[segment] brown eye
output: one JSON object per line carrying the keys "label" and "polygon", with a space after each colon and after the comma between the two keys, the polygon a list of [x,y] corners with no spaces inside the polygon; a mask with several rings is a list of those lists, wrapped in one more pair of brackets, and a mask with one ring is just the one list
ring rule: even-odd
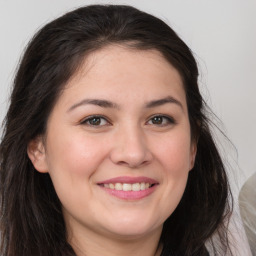
{"label": "brown eye", "polygon": [[160,126],[164,126],[166,125],[173,124],[176,122],[170,117],[165,116],[157,115],[159,116],[155,116],[151,118],[148,122],[148,124]]}
{"label": "brown eye", "polygon": [[100,125],[101,123],[101,118],[97,117],[93,118],[92,118],[88,120],[88,123],[91,125]]}
{"label": "brown eye", "polygon": [[104,117],[98,116],[92,116],[82,121],[82,125],[83,124],[91,126],[103,126],[108,124],[108,122]]}
{"label": "brown eye", "polygon": [[154,124],[158,124],[159,125],[163,123],[163,117],[159,116],[154,117],[152,119],[152,123]]}

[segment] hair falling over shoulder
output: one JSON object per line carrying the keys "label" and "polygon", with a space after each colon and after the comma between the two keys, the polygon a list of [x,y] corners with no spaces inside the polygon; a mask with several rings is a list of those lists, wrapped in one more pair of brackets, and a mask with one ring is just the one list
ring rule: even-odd
{"label": "hair falling over shoulder", "polygon": [[[68,13],[44,26],[33,38],[28,45],[20,64],[14,80],[10,106],[4,121],[2,140],[0,146],[0,194],[1,202],[0,239],[1,243],[0,254],[4,256],[75,256],[75,252],[67,241],[67,233],[62,213],[61,204],[57,196],[49,175],[40,173],[35,170],[27,155],[27,148],[29,141],[39,136],[44,135],[48,118],[54,105],[65,85],[79,67],[88,54],[110,44],[118,44],[142,50],[153,49],[157,50],[177,69],[183,80],[187,103],[192,136],[197,142],[197,154],[194,167],[190,172],[185,192],[177,208],[164,224],[161,240],[164,247],[162,255],[171,255],[198,256],[207,255],[205,244],[212,244],[213,255],[225,255],[230,252],[227,227],[229,218],[232,211],[232,198],[224,164],[219,153],[210,130],[210,121],[205,112],[206,105],[199,91],[198,84],[198,70],[196,62],[189,48],[170,27],[158,18],[129,6],[115,5],[93,5],[80,8]],[[214,242],[213,237],[219,241],[218,245]]]}

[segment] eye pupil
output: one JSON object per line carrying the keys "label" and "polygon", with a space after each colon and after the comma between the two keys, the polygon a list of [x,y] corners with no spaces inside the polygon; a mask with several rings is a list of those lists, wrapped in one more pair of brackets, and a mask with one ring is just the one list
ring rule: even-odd
{"label": "eye pupil", "polygon": [[90,124],[93,125],[100,125],[101,121],[102,120],[98,117],[93,117],[95,118],[91,118],[89,121]]}
{"label": "eye pupil", "polygon": [[154,124],[162,124],[163,120],[163,117],[157,116],[155,117],[153,117],[152,122]]}

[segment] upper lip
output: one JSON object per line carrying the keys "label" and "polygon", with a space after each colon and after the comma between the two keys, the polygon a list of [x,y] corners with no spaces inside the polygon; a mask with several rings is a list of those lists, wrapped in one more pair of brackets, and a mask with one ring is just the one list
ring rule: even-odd
{"label": "upper lip", "polygon": [[123,176],[119,176],[121,177],[117,177],[113,178],[98,182],[98,184],[102,184],[119,183],[124,183],[128,184],[139,183],[145,182],[146,183],[154,184],[158,183],[157,181],[151,178],[142,176],[137,177]]}

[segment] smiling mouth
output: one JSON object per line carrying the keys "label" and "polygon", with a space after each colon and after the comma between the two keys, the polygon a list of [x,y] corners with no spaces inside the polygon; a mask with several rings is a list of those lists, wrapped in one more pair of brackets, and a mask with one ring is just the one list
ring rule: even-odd
{"label": "smiling mouth", "polygon": [[102,181],[100,181],[97,185],[109,194],[123,200],[134,201],[142,199],[149,196],[150,195],[155,191],[159,184],[160,183],[156,180],[148,177],[142,176],[138,177],[124,176],[119,176],[121,177],[117,177]]}
{"label": "smiling mouth", "polygon": [[152,187],[157,184],[152,183],[148,183],[143,182],[139,183],[109,183],[99,184],[99,185],[104,187],[105,188],[113,190],[122,191],[141,191],[146,190]]}

